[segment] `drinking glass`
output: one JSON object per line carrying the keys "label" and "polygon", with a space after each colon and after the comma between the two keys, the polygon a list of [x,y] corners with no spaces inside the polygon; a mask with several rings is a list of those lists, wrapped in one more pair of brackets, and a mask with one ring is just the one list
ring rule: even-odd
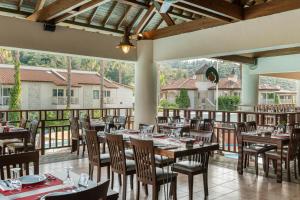
{"label": "drinking glass", "polygon": [[84,188],[88,187],[89,177],[89,175],[85,173],[81,173],[79,178],[78,185],[82,187],[86,187]]}
{"label": "drinking glass", "polygon": [[12,184],[13,189],[17,190],[21,190],[22,186],[22,184],[20,180],[19,181],[20,172],[21,168],[13,168],[12,167],[11,172],[13,176],[13,177],[11,181],[11,186]]}
{"label": "drinking glass", "polygon": [[70,171],[72,170],[72,167],[66,167],[65,170],[66,170],[66,174],[67,174],[66,178],[63,182],[64,188],[69,191],[69,190],[72,191],[73,191],[74,186],[74,182],[70,175]]}

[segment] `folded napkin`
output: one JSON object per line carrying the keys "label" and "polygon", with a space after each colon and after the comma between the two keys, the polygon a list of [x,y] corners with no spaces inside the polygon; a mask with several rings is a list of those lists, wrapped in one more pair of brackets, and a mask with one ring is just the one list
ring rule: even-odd
{"label": "folded napkin", "polygon": [[11,185],[10,181],[6,180],[0,180],[0,190],[5,191],[15,190],[13,189],[15,188],[11,187]]}

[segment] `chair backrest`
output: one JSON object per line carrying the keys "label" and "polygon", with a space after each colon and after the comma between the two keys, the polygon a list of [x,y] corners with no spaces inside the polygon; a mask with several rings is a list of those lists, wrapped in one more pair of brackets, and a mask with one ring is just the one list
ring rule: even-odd
{"label": "chair backrest", "polygon": [[250,122],[246,122],[247,131],[256,131],[257,130],[257,126],[255,121],[248,121]]}
{"label": "chair backrest", "polygon": [[29,142],[33,145],[35,145],[36,137],[40,121],[36,120],[32,120],[30,124],[29,133],[30,131],[30,140]]}
{"label": "chair backrest", "polygon": [[190,130],[197,131],[199,126],[200,120],[201,119],[191,119],[190,122]]}
{"label": "chair backrest", "polygon": [[76,139],[78,140],[80,135],[79,132],[79,122],[77,117],[74,117],[70,119],[70,126],[72,139]]}
{"label": "chair backrest", "polygon": [[0,169],[1,179],[3,180],[12,178],[12,175],[10,169],[14,168],[15,167],[21,168],[20,172],[20,176],[27,175],[29,175],[29,167],[33,162],[34,170],[34,174],[39,174],[39,152],[37,151],[31,151],[33,152],[20,153],[16,154],[4,155],[0,156]]}
{"label": "chair backrest", "polygon": [[299,145],[300,147],[300,128],[294,128],[291,133],[290,138],[290,140],[288,150],[288,156],[290,160],[296,159],[294,158],[297,156]]}
{"label": "chair backrest", "polygon": [[27,120],[25,118],[21,118],[19,125],[20,128],[24,128],[25,129],[27,124]]}
{"label": "chair backrest", "polygon": [[179,116],[175,116],[171,117],[171,119],[174,123],[178,123],[181,122],[181,117]]}
{"label": "chair backrest", "polygon": [[55,195],[51,196],[51,195],[45,197],[44,200],[105,200],[107,199],[107,195],[109,184],[109,180],[107,180],[107,181],[92,188],[85,190],[73,193],[64,194],[60,195]]}
{"label": "chair backrest", "polygon": [[195,141],[201,141],[205,143],[211,143],[212,141],[213,132],[199,132],[201,133],[197,133],[199,134],[193,137],[197,140]]}
{"label": "chair backrest", "polygon": [[192,155],[191,160],[199,163],[203,170],[207,171],[208,167],[209,158],[210,152],[206,151],[204,152],[200,152],[196,154]]}
{"label": "chair backrest", "polygon": [[88,153],[89,162],[91,163],[95,163],[99,165],[100,165],[100,149],[97,134],[98,133],[94,130],[86,130],[86,141],[87,145]]}
{"label": "chair backrest", "polygon": [[158,116],[157,119],[157,123],[168,123],[168,117],[160,116]]}
{"label": "chair backrest", "polygon": [[247,127],[245,123],[243,122],[238,122],[240,123],[236,123],[235,126],[235,130],[237,139],[239,139],[239,137],[241,134],[241,132],[247,132]]}
{"label": "chair backrest", "polygon": [[103,119],[104,122],[113,124],[114,122],[114,117],[112,116],[106,115],[108,116],[104,116]]}
{"label": "chair backrest", "polygon": [[201,130],[208,131],[213,131],[214,125],[214,120],[212,119],[204,119],[203,122],[203,127],[202,125]]}
{"label": "chair backrest", "polygon": [[134,158],[136,165],[136,170],[137,180],[143,183],[148,184],[155,184],[157,180],[156,179],[156,175],[155,158],[153,142],[152,140],[140,140],[132,138],[131,139],[131,143],[133,148],[134,154]]}
{"label": "chair backrest", "polygon": [[139,126],[139,130],[142,131],[147,131],[149,133],[154,133],[155,127],[155,125],[152,125],[140,123]]}
{"label": "chair backrest", "polygon": [[108,145],[110,157],[112,171],[124,174],[126,171],[126,161],[124,144],[123,137],[122,135],[108,134],[106,136],[106,140]]}
{"label": "chair backrest", "polygon": [[124,124],[124,126],[127,122],[127,116],[117,116],[114,118],[115,122]]}

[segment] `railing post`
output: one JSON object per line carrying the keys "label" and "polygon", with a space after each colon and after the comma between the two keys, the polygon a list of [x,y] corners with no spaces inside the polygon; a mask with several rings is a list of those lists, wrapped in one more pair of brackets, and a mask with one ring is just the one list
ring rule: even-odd
{"label": "railing post", "polygon": [[45,155],[45,120],[42,120],[41,123],[41,130],[40,134],[41,140],[41,155]]}

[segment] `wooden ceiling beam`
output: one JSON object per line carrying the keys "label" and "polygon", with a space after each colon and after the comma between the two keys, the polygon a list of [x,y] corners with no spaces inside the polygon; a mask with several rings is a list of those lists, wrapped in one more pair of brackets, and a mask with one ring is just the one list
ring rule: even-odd
{"label": "wooden ceiling beam", "polygon": [[109,20],[114,10],[118,3],[119,2],[114,1],[107,14],[103,20],[102,23],[103,26],[105,26]]}
{"label": "wooden ceiling beam", "polygon": [[300,8],[300,1],[298,0],[273,0],[261,4],[250,6],[252,7],[244,8],[244,18],[245,20],[259,17],[270,15],[283,12]]}
{"label": "wooden ceiling beam", "polygon": [[191,32],[203,29],[214,27],[226,24],[226,22],[218,21],[213,19],[207,18],[199,18],[201,19],[194,20],[189,22],[183,23],[176,25],[159,29],[158,30],[145,32],[143,34],[143,39],[157,39],[165,37],[167,37],[180,34],[185,33]]}
{"label": "wooden ceiling beam", "polygon": [[140,9],[133,19],[130,23],[127,28],[129,32],[130,33],[134,25],[137,20],[141,15],[143,13],[143,9]]}
{"label": "wooden ceiling beam", "polygon": [[211,13],[229,18],[233,20],[242,20],[243,18],[243,11],[241,6],[222,0],[200,0],[202,1],[196,0],[181,0],[181,1],[177,3],[180,3],[199,8],[200,9],[204,10]]}
{"label": "wooden ceiling beam", "polygon": [[116,29],[119,29],[122,24],[125,20],[127,18],[128,14],[130,11],[132,7],[132,6],[129,5],[124,13],[120,19],[116,26]]}
{"label": "wooden ceiling beam", "polygon": [[170,26],[175,25],[174,21],[172,19],[169,15],[168,13],[162,13],[160,12],[161,6],[157,1],[153,1],[153,4],[155,8],[158,12],[162,18],[166,23],[169,27]]}
{"label": "wooden ceiling beam", "polygon": [[99,7],[95,7],[97,8],[94,8],[90,16],[89,15],[88,23],[91,24],[92,23],[95,16],[97,12]]}
{"label": "wooden ceiling beam", "polygon": [[243,56],[237,55],[230,55],[226,56],[215,57],[213,58],[223,60],[227,61],[240,63],[244,64],[255,65],[257,64],[257,59],[255,58]]}
{"label": "wooden ceiling beam", "polygon": [[112,0],[94,0],[89,2],[85,4],[84,4],[77,9],[70,12],[64,14],[54,19],[54,23],[58,23],[66,20],[81,14],[87,11],[98,7],[102,5],[111,1]]}
{"label": "wooden ceiling beam", "polygon": [[73,10],[90,1],[91,0],[67,0],[69,1],[63,0],[56,0],[56,1],[52,3],[38,11],[35,12],[31,15],[27,17],[28,20],[33,21],[44,22],[49,21],[68,12]]}
{"label": "wooden ceiling beam", "polygon": [[19,0],[18,7],[19,12],[21,9],[22,3],[23,5],[23,0]]}
{"label": "wooden ceiling beam", "polygon": [[44,7],[46,0],[37,0],[36,3],[35,8],[35,12],[40,10]]}
{"label": "wooden ceiling beam", "polygon": [[135,30],[134,29],[134,34],[138,34],[144,29],[151,19],[155,13],[155,6],[153,5],[152,4],[145,14],[138,24]]}
{"label": "wooden ceiling beam", "polygon": [[154,30],[157,30],[164,20],[162,19],[161,19],[154,28]]}

